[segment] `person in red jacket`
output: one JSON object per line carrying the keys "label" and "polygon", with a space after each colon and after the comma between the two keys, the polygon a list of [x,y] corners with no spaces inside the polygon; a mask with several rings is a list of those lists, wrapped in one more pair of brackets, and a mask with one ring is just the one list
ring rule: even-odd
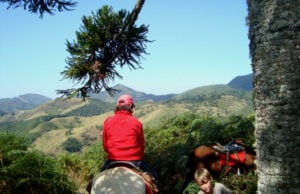
{"label": "person in red jacket", "polygon": [[134,106],[135,107],[133,99],[130,95],[124,94],[119,97],[114,111],[114,115],[110,116],[105,119],[103,127],[102,135],[102,139],[103,147],[107,155],[107,159],[102,167],[101,172],[108,168],[111,163],[116,161],[129,162],[133,164],[144,171],[151,173],[158,182],[158,176],[154,169],[153,169],[143,160],[144,154],[145,142],[142,123],[138,119],[132,115]]}

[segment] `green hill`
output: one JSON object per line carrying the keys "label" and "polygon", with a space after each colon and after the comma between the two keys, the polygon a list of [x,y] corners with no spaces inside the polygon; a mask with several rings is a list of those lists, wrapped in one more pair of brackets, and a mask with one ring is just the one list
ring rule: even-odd
{"label": "green hill", "polygon": [[[61,145],[71,137],[77,139],[83,146],[87,146],[99,140],[101,135],[102,123],[107,116],[113,114],[115,103],[102,101],[104,100],[89,98],[85,103],[80,99],[75,98],[66,100],[59,98],[43,104],[33,109],[25,111],[18,111],[16,114],[0,116],[0,131],[4,132],[23,134],[29,137],[34,147],[48,153],[57,153],[64,152]],[[135,95],[132,89],[133,96],[140,96],[136,101],[136,107],[133,114],[141,120],[145,128],[150,127],[154,127],[162,121],[184,113],[189,112],[225,119],[232,115],[237,115],[246,116],[253,113],[252,100],[252,91],[247,91],[234,89],[226,85],[214,85],[210,86],[199,87],[168,98],[164,100],[157,101],[153,100],[153,96],[144,96],[138,91]]]}

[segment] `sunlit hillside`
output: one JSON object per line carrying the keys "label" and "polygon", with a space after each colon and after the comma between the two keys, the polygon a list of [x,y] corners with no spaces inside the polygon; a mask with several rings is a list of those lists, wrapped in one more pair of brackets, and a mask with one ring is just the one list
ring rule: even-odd
{"label": "sunlit hillside", "polygon": [[[54,154],[67,152],[64,146],[70,139],[77,142],[81,147],[81,151],[100,140],[103,121],[108,115],[112,115],[115,104],[114,102],[105,102],[106,96],[104,100],[89,98],[84,103],[81,98],[63,99],[55,99],[30,110],[23,111],[19,111],[15,114],[0,116],[0,131],[22,134],[29,137],[33,148],[40,150],[46,153]],[[212,85],[192,89],[178,95],[162,96],[157,97],[140,92],[134,93],[134,90],[126,88],[126,91],[130,91],[132,96],[136,96],[135,101],[136,106],[133,114],[140,119],[144,126],[145,130],[149,128],[155,127],[163,121],[174,117],[184,113],[195,113],[215,117],[221,119],[225,119],[232,115],[239,115],[246,116],[253,113],[252,102],[252,91],[237,90],[225,85]]]}
{"label": "sunlit hillside", "polygon": [[[40,150],[46,153],[54,154],[61,153],[66,153],[67,151],[62,148],[62,144],[69,138],[72,137],[78,139],[83,145],[83,149],[91,144],[96,142],[101,139],[101,134],[102,124],[104,120],[108,115],[112,114],[112,112],[108,112],[99,116],[85,117],[73,117],[55,118],[50,121],[42,123],[35,128],[30,131],[30,133],[37,133],[41,132],[41,136],[38,137],[33,143],[33,148]],[[46,130],[48,131],[43,132],[47,127],[51,127],[51,130]]]}

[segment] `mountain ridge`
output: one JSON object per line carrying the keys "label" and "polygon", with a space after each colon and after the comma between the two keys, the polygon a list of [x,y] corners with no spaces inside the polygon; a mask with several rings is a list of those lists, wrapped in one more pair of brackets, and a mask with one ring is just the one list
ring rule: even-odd
{"label": "mountain ridge", "polygon": [[[73,98],[66,100],[62,98],[56,98],[29,110],[18,111],[14,114],[0,116],[0,132],[5,132],[21,134],[29,137],[32,146],[45,152],[51,154],[64,153],[62,145],[70,137],[75,138],[85,146],[98,141],[101,136],[102,124],[107,116],[112,115],[115,105],[115,101],[108,99],[104,100],[93,98],[87,98],[85,102],[80,98]],[[235,89],[227,85],[221,84],[212,85],[195,88],[179,94],[155,101],[152,95],[148,96],[143,92],[139,92],[122,85],[118,85],[124,90],[121,92],[131,92],[134,97],[136,106],[133,113],[143,124],[145,129],[159,126],[163,121],[185,113],[194,113],[224,119],[232,115],[248,116],[253,114],[252,95],[252,91],[242,90]]]}
{"label": "mountain ridge", "polygon": [[[121,84],[116,84],[113,88],[117,90],[114,97],[111,97],[106,91],[102,91],[97,94],[90,94],[90,99],[96,99],[101,100],[105,102],[111,103],[115,102],[118,97],[121,93],[126,93],[130,94],[134,98],[136,102],[146,101],[153,102],[161,102],[169,100],[173,98],[177,99],[184,98],[184,96],[192,94],[196,91],[202,93],[208,93],[208,88],[217,87],[219,86],[220,91],[217,91],[217,93],[224,90],[229,91],[234,89],[241,90],[245,90],[247,91],[252,90],[252,74],[248,74],[243,76],[238,76],[231,80],[227,85],[221,84],[202,86],[190,89],[184,92],[177,94],[169,94],[161,95],[149,94],[141,91],[137,91]],[[52,100],[52,99],[42,95],[36,94],[24,94],[17,97],[11,98],[6,98],[0,99],[0,116],[10,114],[14,114],[18,111],[29,110],[39,106]],[[215,91],[218,89],[214,88],[213,90]],[[201,93],[197,95],[202,95]],[[202,90],[202,92],[199,91]]]}
{"label": "mountain ridge", "polygon": [[252,73],[245,75],[237,76],[228,83],[227,85],[233,88],[243,90],[253,90],[253,73]]}
{"label": "mountain ridge", "polygon": [[10,98],[6,98],[0,99],[0,116],[2,115],[14,113],[19,110],[29,110],[40,105],[45,103],[51,101],[52,99],[42,95],[29,93],[27,94],[19,95],[18,97]]}

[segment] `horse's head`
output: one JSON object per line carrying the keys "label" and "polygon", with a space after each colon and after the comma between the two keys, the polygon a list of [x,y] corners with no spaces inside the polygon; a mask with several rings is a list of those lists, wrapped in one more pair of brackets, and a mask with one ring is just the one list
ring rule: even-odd
{"label": "horse's head", "polygon": [[256,155],[252,153],[247,153],[246,151],[245,160],[245,165],[249,170],[251,169],[255,170],[257,169],[256,160]]}

